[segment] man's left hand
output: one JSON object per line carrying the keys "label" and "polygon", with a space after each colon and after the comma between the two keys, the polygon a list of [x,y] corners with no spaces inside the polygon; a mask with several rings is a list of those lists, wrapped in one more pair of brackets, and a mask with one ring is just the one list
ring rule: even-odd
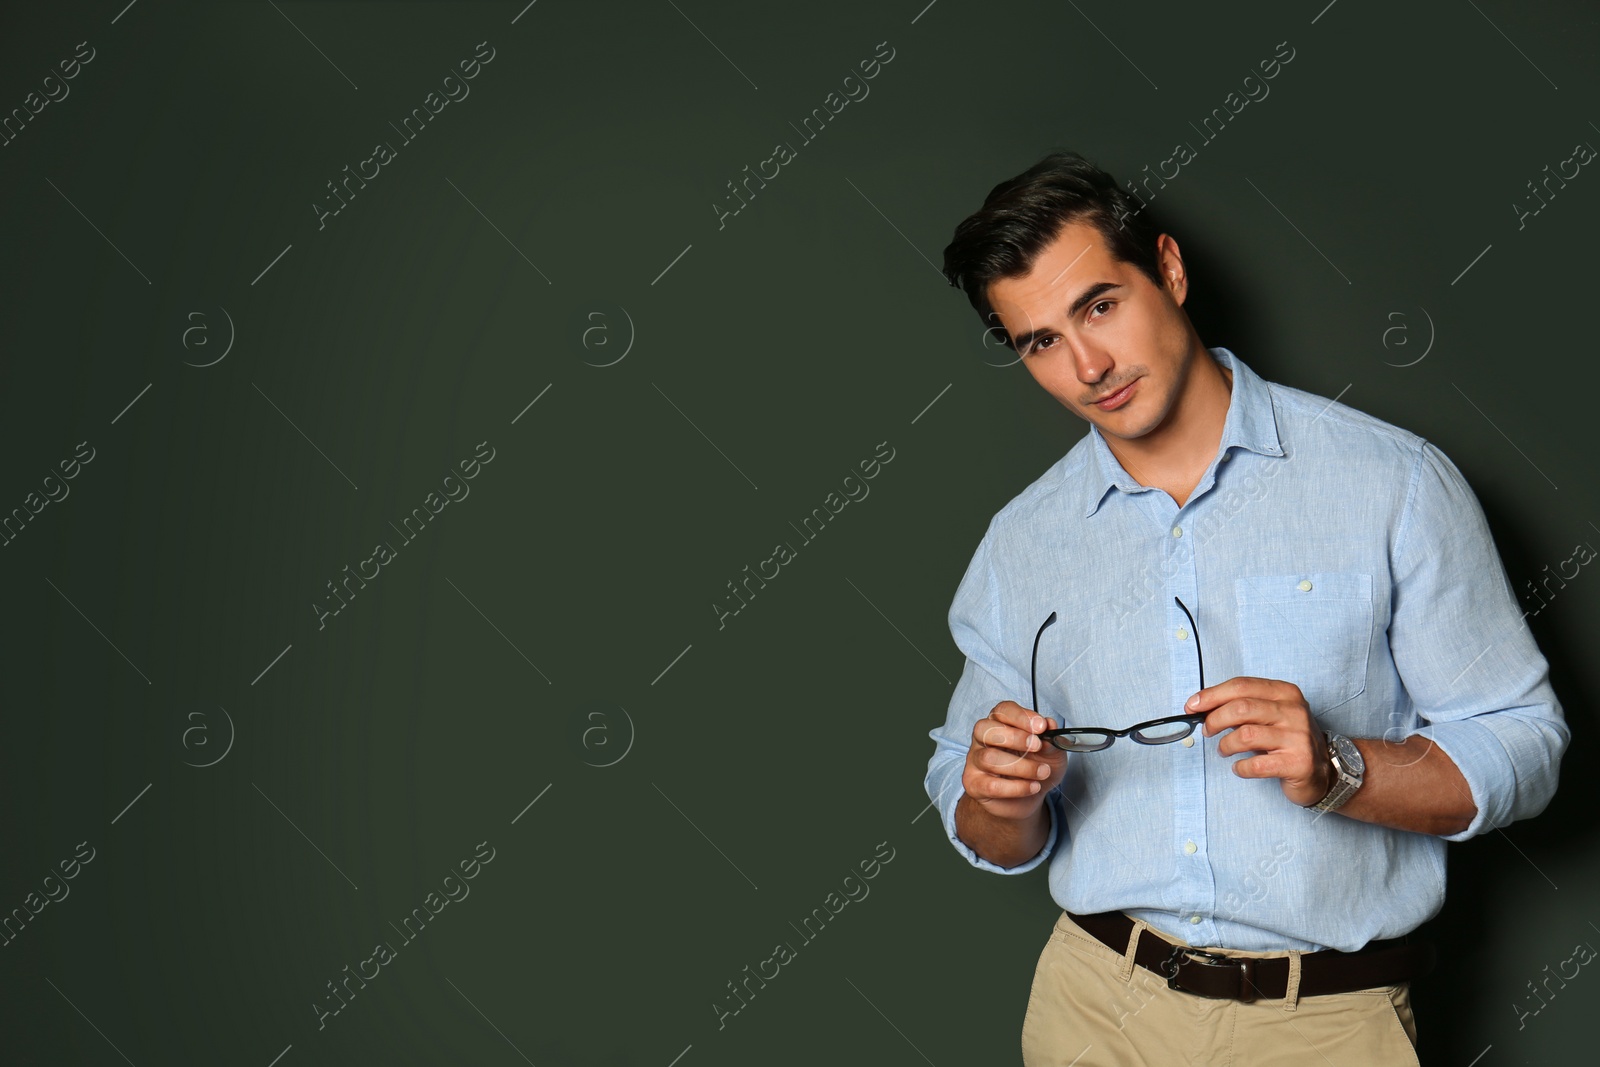
{"label": "man's left hand", "polygon": [[1243,778],[1278,778],[1285,797],[1301,806],[1315,805],[1327,795],[1333,784],[1333,772],[1323,731],[1315,722],[1299,686],[1286,681],[1249,677],[1236,677],[1198,692],[1185,704],[1186,713],[1209,713],[1201,728],[1207,738],[1230,729],[1218,742],[1218,754],[1257,753],[1232,764],[1233,773]]}

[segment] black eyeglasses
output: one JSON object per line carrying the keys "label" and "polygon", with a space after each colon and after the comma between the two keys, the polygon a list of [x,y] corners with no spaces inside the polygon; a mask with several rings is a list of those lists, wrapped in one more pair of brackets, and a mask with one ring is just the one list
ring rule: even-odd
{"label": "black eyeglasses", "polygon": [[[1206,713],[1164,717],[1145,722],[1120,730],[1105,728],[1060,728],[1043,731],[1038,737],[1059,749],[1070,752],[1092,752],[1109,748],[1119,737],[1128,737],[1138,744],[1157,745],[1170,743],[1187,738],[1206,717]],[[1038,644],[1045,628],[1057,619],[1053,610],[1036,633],[1030,669],[1033,701],[1032,710],[1038,709],[1036,675]],[[1188,619],[1195,642],[1201,689],[1205,688],[1198,628],[1190,611],[1178,597],[1173,598]]]}

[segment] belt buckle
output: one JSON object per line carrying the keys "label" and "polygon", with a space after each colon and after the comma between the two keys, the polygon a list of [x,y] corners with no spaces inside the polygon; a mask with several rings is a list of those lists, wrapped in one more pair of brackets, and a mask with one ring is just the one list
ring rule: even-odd
{"label": "belt buckle", "polygon": [[1230,997],[1246,1004],[1257,1000],[1254,982],[1254,958],[1235,958],[1179,945],[1174,947],[1161,969],[1167,980],[1169,989],[1178,990],[1198,996],[1211,998],[1210,994],[1202,993],[1180,984],[1178,980],[1179,971],[1184,962],[1197,962],[1205,966],[1235,968],[1239,976],[1238,993]]}

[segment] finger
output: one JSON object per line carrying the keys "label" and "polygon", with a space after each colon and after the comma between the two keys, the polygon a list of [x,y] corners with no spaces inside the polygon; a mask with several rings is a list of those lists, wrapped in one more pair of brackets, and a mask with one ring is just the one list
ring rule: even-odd
{"label": "finger", "polygon": [[1025,708],[1013,701],[1004,701],[993,707],[989,717],[1005,724],[1026,732],[1037,733],[1047,728],[1046,719],[1030,709]]}
{"label": "finger", "polygon": [[977,769],[995,775],[1032,780],[1041,780],[1049,775],[1055,763],[1060,762],[1027,757],[1002,750],[985,748],[977,751],[972,760]]}
{"label": "finger", "polygon": [[969,768],[963,776],[963,787],[968,794],[978,799],[1008,799],[1028,797],[1037,793],[1041,787],[1040,781],[991,775],[981,771]]}
{"label": "finger", "polygon": [[1232,765],[1235,775],[1245,778],[1268,778],[1279,779],[1289,783],[1302,783],[1311,781],[1313,777],[1313,766],[1310,760],[1297,755],[1281,752],[1273,752],[1235,761]]}
{"label": "finger", "polygon": [[1234,699],[1254,697],[1270,698],[1276,695],[1275,687],[1281,684],[1273,680],[1247,676],[1239,676],[1199,691],[1189,698],[1184,709],[1189,712],[1209,711]]}
{"label": "finger", "polygon": [[1255,697],[1237,697],[1209,712],[1202,725],[1202,730],[1206,736],[1213,736],[1223,730],[1238,727],[1248,723],[1282,725],[1288,712],[1283,706],[1273,701]]}
{"label": "finger", "polygon": [[1002,748],[974,745],[969,754],[970,765],[986,772],[1025,777],[1037,777],[1036,773],[1027,766],[1028,754]]}
{"label": "finger", "polygon": [[1217,749],[1218,753],[1225,756],[1243,752],[1272,752],[1290,747],[1295,742],[1289,731],[1277,726],[1260,724],[1255,722],[1244,722],[1219,739]]}
{"label": "finger", "polygon": [[973,740],[978,745],[1021,753],[1039,750],[1044,744],[1035,733],[989,718],[978,720],[974,727]]}
{"label": "finger", "polygon": [[1232,765],[1233,773],[1242,778],[1280,778],[1285,777],[1276,759],[1268,754],[1235,761]]}

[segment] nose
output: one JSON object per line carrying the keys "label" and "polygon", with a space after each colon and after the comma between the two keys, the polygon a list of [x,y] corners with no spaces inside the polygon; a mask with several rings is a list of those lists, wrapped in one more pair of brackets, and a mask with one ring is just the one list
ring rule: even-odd
{"label": "nose", "polygon": [[1076,374],[1080,382],[1089,385],[1097,384],[1112,370],[1113,362],[1108,354],[1092,345],[1080,341],[1073,344],[1073,357]]}

